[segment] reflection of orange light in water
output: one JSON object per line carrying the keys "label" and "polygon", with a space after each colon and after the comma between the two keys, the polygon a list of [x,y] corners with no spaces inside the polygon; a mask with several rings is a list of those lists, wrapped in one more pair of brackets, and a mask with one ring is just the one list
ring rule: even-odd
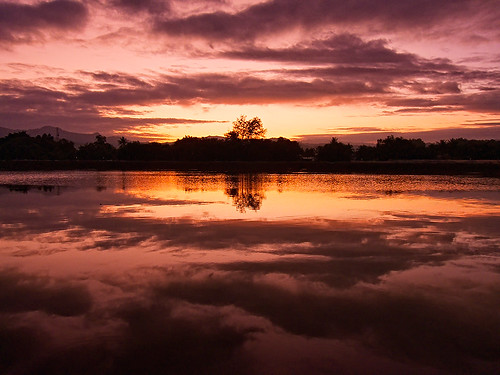
{"label": "reflection of orange light in water", "polygon": [[[387,342],[386,337],[400,339],[403,331],[424,340],[417,341],[416,356],[421,359],[422,347],[449,342],[449,332],[466,332],[459,337],[466,357],[469,343],[486,342],[487,352],[496,345],[494,314],[498,305],[495,291],[499,281],[497,252],[500,236],[492,228],[485,236],[481,223],[467,222],[468,217],[494,213],[487,220],[500,220],[498,182],[492,184],[492,195],[462,196],[443,184],[425,184],[426,178],[394,180],[388,177],[365,180],[357,176],[267,176],[255,184],[238,178],[228,185],[237,191],[227,195],[227,176],[140,174],[124,175],[123,188],[102,190],[82,189],[67,195],[34,195],[28,191],[23,209],[12,204],[0,243],[0,261],[4,268],[0,276],[8,297],[9,289],[23,292],[13,297],[14,309],[7,314],[8,324],[17,323],[36,332],[50,332],[47,358],[57,361],[71,350],[88,352],[89,345],[97,341],[96,351],[105,348],[112,361],[126,353],[137,354],[145,347],[155,349],[162,360],[175,352],[178,342],[186,342],[186,358],[191,359],[190,345],[195,337],[195,353],[219,341],[228,342],[220,332],[245,332],[246,341],[229,349],[267,366],[256,367],[258,373],[271,373],[274,369],[307,372],[311,364],[338,363],[363,374],[373,363],[386,369],[393,347],[374,347],[373,332]],[[233,204],[232,195],[261,192],[266,194],[259,211],[240,212]],[[79,302],[84,306],[74,317],[58,316],[56,311]],[[121,341],[139,343],[139,351],[122,352]],[[403,372],[400,361],[397,356],[393,373]],[[429,322],[439,330],[429,337]],[[459,229],[448,225],[446,220],[457,220]],[[205,329],[216,333],[204,339]],[[344,337],[345,322],[352,328]],[[394,343],[406,345],[405,336]],[[340,326],[342,337],[333,339]],[[416,370],[428,370],[428,362]],[[371,334],[360,335],[359,327]],[[378,354],[391,352],[389,359]],[[162,346],[164,337],[172,339]],[[103,368],[99,356],[97,369]],[[99,186],[108,186],[104,178]]]}
{"label": "reflection of orange light in water", "polygon": [[[189,216],[211,218],[250,218],[271,219],[306,216],[340,219],[373,218],[399,213],[407,213],[423,215],[447,215],[460,216],[474,214],[491,214],[499,211],[495,205],[483,204],[481,200],[470,198],[460,198],[460,189],[464,190],[467,179],[450,177],[331,175],[263,175],[257,179],[244,175],[232,177],[220,175],[159,173],[146,175],[132,176],[127,182],[127,193],[135,196],[166,201],[163,205],[159,202],[151,205],[145,204],[135,210],[128,210],[127,215],[145,215],[151,217],[168,217]],[[232,207],[228,206],[229,198],[241,200],[244,196],[251,194],[262,198],[257,209],[240,210],[240,214]],[[116,210],[124,209],[119,206]],[[488,185],[482,187],[487,190]]]}
{"label": "reflection of orange light in water", "polygon": [[[122,183],[118,183],[114,194],[144,198],[144,202],[124,205],[102,204],[95,219],[99,222],[109,222],[109,227],[91,230],[85,229],[85,235],[72,233],[73,228],[78,230],[79,220],[69,217],[59,224],[69,229],[25,236],[22,241],[2,239],[2,265],[15,264],[24,267],[34,266],[69,273],[75,271],[107,269],[109,261],[118,269],[165,262],[174,264],[193,261],[222,262],[238,259],[274,259],[276,247],[264,243],[253,246],[251,250],[229,248],[203,249],[194,243],[187,249],[179,245],[156,241],[155,238],[145,238],[139,242],[128,241],[141,234],[141,221],[156,223],[158,231],[175,230],[177,224],[188,223],[194,230],[212,230],[203,223],[214,223],[227,227],[243,221],[257,223],[278,222],[315,227],[326,227],[343,223],[348,226],[373,227],[387,219],[415,220],[427,215],[433,223],[469,216],[500,215],[500,206],[486,199],[462,198],[459,190],[482,189],[491,193],[495,203],[499,201],[498,180],[439,177],[344,176],[340,175],[265,175],[255,184],[242,189],[266,194],[259,210],[248,210],[241,212],[234,206],[232,198],[226,194],[226,189],[234,185],[226,175],[213,175],[157,172],[145,173],[124,173]],[[119,219],[138,220],[136,229],[133,224],[122,232]],[[409,232],[397,224],[392,224],[404,238]],[[99,243],[111,242],[110,250],[99,249]],[[26,225],[12,228],[21,235]],[[277,244],[282,251],[287,244]],[[24,262],[22,257],[29,257],[30,262]],[[104,194],[95,191],[90,194]]]}

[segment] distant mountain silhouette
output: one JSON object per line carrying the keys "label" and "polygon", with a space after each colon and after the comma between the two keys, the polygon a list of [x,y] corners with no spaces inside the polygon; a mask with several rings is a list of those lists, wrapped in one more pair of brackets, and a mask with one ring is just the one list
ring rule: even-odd
{"label": "distant mountain silhouette", "polygon": [[[5,137],[10,133],[14,133],[24,131],[30,136],[35,137],[38,135],[48,134],[52,135],[56,139],[65,139],[73,142],[76,147],[87,143],[91,143],[95,141],[96,137],[99,133],[76,133],[67,131],[61,128],[49,126],[45,126],[40,128],[24,130],[25,129],[12,129],[0,127],[0,137]],[[117,146],[120,137],[115,136],[106,137],[108,143]]]}

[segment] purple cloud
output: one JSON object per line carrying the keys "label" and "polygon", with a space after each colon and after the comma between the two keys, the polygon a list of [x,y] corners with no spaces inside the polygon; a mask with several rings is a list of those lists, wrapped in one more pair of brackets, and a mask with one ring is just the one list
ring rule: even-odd
{"label": "purple cloud", "polygon": [[88,11],[86,6],[80,2],[69,0],[53,0],[55,1],[41,2],[33,5],[27,4],[20,4],[9,2],[0,2],[0,42],[14,43],[30,41],[33,37],[37,37],[42,32],[46,30],[64,30],[62,31],[77,29],[84,25],[88,17]]}
{"label": "purple cloud", "polygon": [[[120,128],[143,124],[167,124],[163,119],[130,117],[143,114],[129,109],[126,106],[146,106],[158,104],[179,105],[191,105],[196,103],[227,104],[308,103],[312,105],[338,105],[349,103],[381,104],[387,106],[387,113],[466,111],[488,113],[499,113],[500,74],[494,70],[473,70],[454,64],[448,59],[429,59],[390,48],[385,40],[365,41],[354,34],[340,34],[321,39],[299,43],[283,49],[262,48],[254,46],[223,52],[223,56],[239,59],[282,62],[294,64],[291,68],[241,73],[234,72],[216,73],[174,73],[143,77],[121,72],[87,71],[78,72],[85,80],[59,76],[50,79],[59,89],[46,88],[47,78],[41,85],[19,80],[5,80],[0,82],[2,97],[0,104],[1,126],[14,127],[53,125],[64,127],[66,122],[81,126],[86,122],[107,128]],[[109,112],[114,113],[116,117],[106,117]]]}
{"label": "purple cloud", "polygon": [[406,53],[401,53],[387,47],[387,41],[381,39],[368,41],[362,40],[359,36],[352,34],[340,34],[333,35],[325,39],[319,39],[308,42],[302,42],[286,48],[275,49],[251,46],[240,49],[231,50],[220,54],[223,57],[247,60],[264,61],[273,61],[289,63],[309,64],[392,64],[411,63],[417,59],[417,55]]}
{"label": "purple cloud", "polygon": [[158,0],[111,0],[109,5],[117,7],[129,13],[133,13],[137,12],[146,11],[152,13],[162,13],[167,12],[170,8],[170,1]]}
{"label": "purple cloud", "polygon": [[[75,131],[97,131],[105,133],[115,130],[125,130],[136,126],[155,125],[204,124],[218,121],[178,118],[131,117],[131,115],[140,115],[142,112],[132,111],[119,107],[125,104],[116,99],[115,105],[107,106],[103,103],[94,103],[86,101],[84,93],[90,93],[94,87],[81,83],[65,89],[56,90],[34,85],[32,83],[18,80],[12,81],[0,81],[0,126],[15,129],[24,129],[49,125]],[[113,75],[108,75],[118,82],[138,82],[140,86],[144,82],[138,79],[134,81],[130,75]],[[116,116],[110,117],[102,112],[113,111]],[[99,77],[103,77],[102,73],[94,73]],[[111,97],[115,91],[109,89]],[[136,104],[142,104],[138,100]]]}
{"label": "purple cloud", "polygon": [[466,111],[495,114],[500,113],[500,89],[495,90],[465,94],[452,94],[431,98],[408,98],[404,97],[388,99],[385,104],[390,107],[403,107],[395,111],[400,113],[417,112],[423,112],[444,111],[448,112],[457,111]]}
{"label": "purple cloud", "polygon": [[[446,21],[461,19],[466,21],[478,15],[494,20],[494,16],[498,17],[500,11],[494,1],[486,1],[480,5],[474,0],[446,0],[438,2],[423,0],[402,1],[394,0],[379,2],[364,0],[343,1],[339,0],[311,0],[306,2],[299,0],[269,0],[249,7],[237,13],[232,13],[217,11],[191,15],[179,18],[158,18],[155,23],[155,31],[172,36],[191,36],[211,40],[250,40],[276,33],[297,29],[315,29],[329,25],[344,26],[352,24],[361,25],[368,25],[372,28],[391,31],[398,30],[407,31],[411,29],[425,30],[430,27],[443,25]],[[494,25],[487,23],[478,25],[485,29],[494,30]]]}

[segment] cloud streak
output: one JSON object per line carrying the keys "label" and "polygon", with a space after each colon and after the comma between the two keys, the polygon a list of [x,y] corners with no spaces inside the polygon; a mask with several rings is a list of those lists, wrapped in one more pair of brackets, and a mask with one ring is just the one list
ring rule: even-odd
{"label": "cloud streak", "polygon": [[386,64],[391,64],[410,63],[417,60],[417,56],[407,53],[400,53],[387,47],[387,41],[381,39],[368,41],[365,41],[358,36],[353,34],[345,33],[330,36],[324,39],[318,39],[307,42],[301,42],[289,47],[276,49],[252,46],[248,46],[243,49],[236,49],[221,53],[222,57],[235,58],[245,60],[252,60],[275,61],[290,63],[309,64],[377,64],[381,63]]}
{"label": "cloud streak", "polygon": [[[186,36],[212,40],[254,40],[258,38],[296,29],[316,30],[325,26],[345,27],[353,24],[358,28],[374,28],[380,30],[395,30],[402,31],[417,30],[421,32],[451,20],[461,19],[465,21],[472,15],[499,15],[494,1],[487,1],[479,6],[473,0],[463,0],[457,1],[449,0],[443,1],[438,4],[423,0],[413,0],[402,3],[396,0],[377,2],[363,0],[341,1],[314,0],[306,2],[298,0],[271,0],[255,4],[235,13],[229,13],[221,11],[190,15],[183,17],[158,19],[155,24],[155,31],[171,36]],[[481,28],[493,30],[493,24],[483,24]]]}
{"label": "cloud streak", "polygon": [[[50,125],[81,129],[84,123],[92,124],[90,129],[116,129],[142,125],[209,123],[202,120],[141,117],[141,111],[127,108],[133,106],[169,105],[220,104],[232,105],[285,103],[335,106],[345,104],[378,104],[387,107],[386,113],[439,112],[465,111],[483,113],[499,113],[500,72],[492,70],[473,70],[457,65],[446,59],[426,59],[414,54],[398,52],[388,47],[385,40],[365,41],[356,35],[342,34],[322,39],[299,43],[284,49],[249,47],[245,49],[230,50],[217,54],[234,59],[277,62],[297,65],[282,69],[270,69],[265,71],[212,73],[174,73],[150,75],[146,77],[122,72],[80,71],[80,79],[61,76],[44,79],[43,83],[18,80],[0,80],[2,96],[0,106],[1,126],[14,128]],[[472,90],[468,88],[472,82],[489,82],[488,90]],[[47,88],[46,81],[52,81],[52,88]]]}
{"label": "cloud streak", "polygon": [[0,43],[9,43],[28,42],[33,40],[43,38],[44,31],[66,31],[77,30],[84,26],[88,18],[88,10],[86,6],[80,2],[69,0],[54,0],[52,1],[40,2],[33,4],[20,4],[12,2],[0,1]]}

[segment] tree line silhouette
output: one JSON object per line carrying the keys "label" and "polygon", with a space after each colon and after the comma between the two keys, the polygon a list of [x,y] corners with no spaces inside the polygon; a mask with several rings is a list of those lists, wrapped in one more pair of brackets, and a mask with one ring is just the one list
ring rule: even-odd
{"label": "tree line silhouette", "polygon": [[106,137],[97,134],[95,141],[76,148],[73,142],[64,139],[55,140],[53,136],[45,134],[41,136],[31,137],[25,132],[16,132],[0,139],[0,159],[5,160],[123,160],[146,161],[234,161],[281,161],[300,160],[303,151],[298,142],[282,138],[274,139],[202,138],[187,136],[172,143],[159,143],[155,142],[143,143],[136,141],[129,142],[124,138],[120,139],[119,146],[115,147],[106,141]]}
{"label": "tree line silhouette", "polygon": [[500,160],[500,141],[496,140],[469,140],[462,138],[454,138],[426,144],[422,139],[408,139],[401,137],[395,137],[391,135],[383,139],[379,139],[375,146],[362,145],[354,149],[353,145],[340,143],[334,137],[329,144],[317,147],[315,151],[315,156],[317,160],[328,161],[348,161],[352,160],[367,161],[412,160]]}
{"label": "tree line silhouette", "polygon": [[337,161],[438,160],[500,160],[500,140],[469,140],[462,138],[455,138],[427,144],[420,139],[406,139],[402,137],[389,136],[384,139],[379,139],[375,146],[363,145],[356,148],[350,144],[345,144],[334,138],[328,144],[314,148],[302,148],[299,143],[282,137],[275,139],[264,139],[265,130],[259,117],[248,120],[242,116],[233,123],[233,129],[222,138],[208,137],[203,138],[186,136],[172,143],[166,143],[129,141],[123,137],[119,141],[118,148],[107,142],[105,136],[97,135],[94,142],[75,147],[74,143],[65,139],[56,140],[53,136],[46,134],[40,136],[32,137],[23,131],[12,133],[0,139],[0,159],[5,160],[119,160],[142,161],[293,161],[302,160]]}

